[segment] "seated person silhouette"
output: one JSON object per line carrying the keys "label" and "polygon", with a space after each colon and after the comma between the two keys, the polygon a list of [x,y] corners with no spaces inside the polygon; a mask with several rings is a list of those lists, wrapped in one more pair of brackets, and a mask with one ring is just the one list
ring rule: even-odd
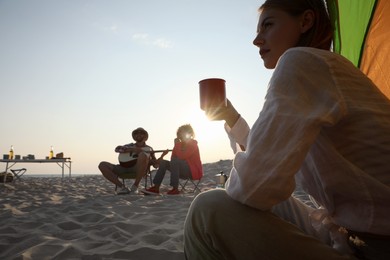
{"label": "seated person silhouette", "polygon": [[[121,194],[138,193],[138,187],[141,180],[145,175],[149,166],[157,163],[152,147],[146,144],[148,137],[148,133],[144,128],[139,127],[132,132],[132,136],[135,142],[123,145],[120,145],[115,148],[115,152],[119,153],[118,160],[119,158],[119,164],[114,164],[104,161],[100,162],[98,168],[106,179],[116,185],[120,188],[117,194]],[[136,179],[129,190],[119,179],[119,175],[123,174],[128,174],[130,178]]]}
{"label": "seated person silhouette", "polygon": [[186,178],[199,179],[199,176],[203,176],[203,170],[197,141],[194,140],[195,134],[193,129],[190,124],[186,124],[179,127],[177,131],[177,136],[174,140],[174,147],[172,151],[171,161],[161,159],[168,153],[168,150],[163,152],[161,156],[158,160],[158,169],[153,180],[154,185],[148,189],[140,191],[146,194],[159,194],[159,188],[167,170],[171,172],[171,177],[170,184],[173,188],[166,193],[169,195],[176,195],[180,193],[178,189],[179,183],[179,178]]}

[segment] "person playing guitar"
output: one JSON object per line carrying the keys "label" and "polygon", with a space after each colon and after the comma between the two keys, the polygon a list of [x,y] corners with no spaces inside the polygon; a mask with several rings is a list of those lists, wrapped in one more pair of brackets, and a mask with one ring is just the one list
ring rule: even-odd
{"label": "person playing guitar", "polygon": [[[138,193],[138,186],[141,180],[146,173],[148,165],[157,165],[158,161],[155,157],[152,147],[146,144],[148,137],[148,132],[144,129],[139,127],[132,132],[132,136],[135,142],[130,144],[120,145],[115,148],[115,152],[119,153],[118,159],[120,164],[114,164],[104,161],[100,162],[98,168],[106,179],[119,187],[120,189],[117,194]],[[118,176],[122,174],[129,174],[130,178],[134,178],[135,180],[130,190],[121,183]]]}

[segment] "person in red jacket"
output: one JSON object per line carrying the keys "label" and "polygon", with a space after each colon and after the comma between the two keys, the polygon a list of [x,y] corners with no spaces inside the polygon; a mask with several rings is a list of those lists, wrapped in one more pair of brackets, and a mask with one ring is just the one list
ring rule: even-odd
{"label": "person in red jacket", "polygon": [[[181,193],[178,189],[179,183],[179,178],[184,178],[182,179],[190,178],[194,180],[199,180],[203,175],[203,170],[197,141],[194,140],[195,134],[191,124],[186,124],[179,127],[177,131],[177,136],[174,140],[174,146],[171,157],[171,161],[165,160],[159,160],[159,167],[153,180],[154,186],[142,191],[147,194],[159,194],[159,188],[167,170],[171,172],[171,177],[170,184],[173,188],[166,193],[170,195],[175,195]],[[168,152],[168,150],[163,152],[161,156],[165,156]]]}

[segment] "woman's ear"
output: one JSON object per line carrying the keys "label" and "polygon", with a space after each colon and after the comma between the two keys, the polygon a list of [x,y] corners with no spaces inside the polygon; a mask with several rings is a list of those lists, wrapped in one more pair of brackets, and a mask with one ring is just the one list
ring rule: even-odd
{"label": "woman's ear", "polygon": [[314,23],[315,15],[313,10],[307,10],[302,14],[301,29],[301,33],[305,33],[306,32],[313,27]]}

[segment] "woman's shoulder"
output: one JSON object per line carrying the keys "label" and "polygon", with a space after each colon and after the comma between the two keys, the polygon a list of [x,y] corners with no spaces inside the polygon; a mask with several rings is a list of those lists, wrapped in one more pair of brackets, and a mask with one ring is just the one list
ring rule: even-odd
{"label": "woman's shoulder", "polygon": [[341,55],[332,51],[309,47],[296,47],[288,49],[282,56],[281,59],[283,58],[286,59],[293,58],[295,59],[299,57],[302,59],[303,58],[328,62],[333,61],[342,61],[343,63],[347,62],[353,65],[351,62]]}
{"label": "woman's shoulder", "polygon": [[280,58],[277,65],[292,65],[298,68],[306,68],[327,67],[332,70],[336,70],[341,68],[344,70],[351,71],[358,70],[349,60],[339,54],[335,53],[331,51],[308,47],[295,47],[287,50]]}

